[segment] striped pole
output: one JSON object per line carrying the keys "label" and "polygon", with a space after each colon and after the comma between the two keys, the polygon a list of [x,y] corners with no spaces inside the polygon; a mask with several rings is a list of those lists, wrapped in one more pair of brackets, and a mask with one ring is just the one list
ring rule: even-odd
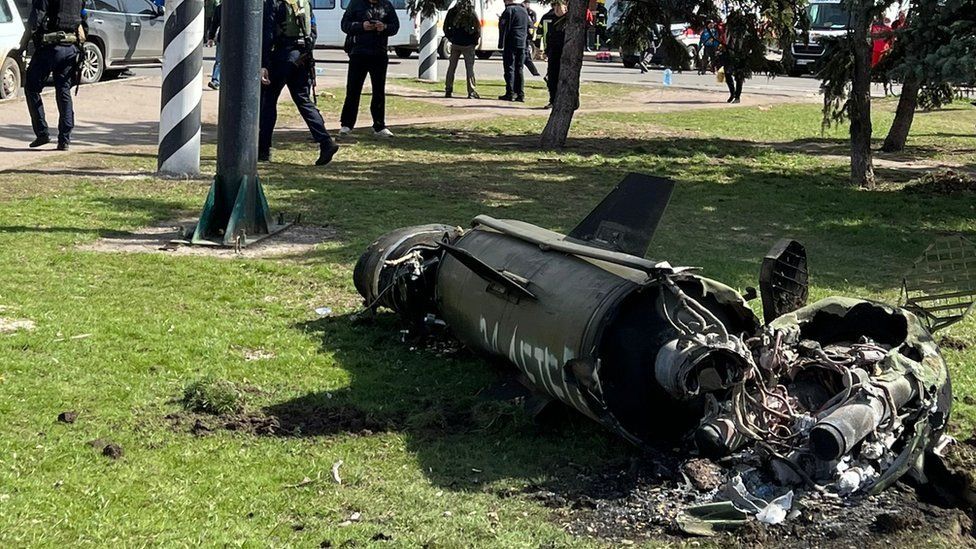
{"label": "striped pole", "polygon": [[432,81],[437,81],[437,50],[438,40],[437,12],[432,15],[421,19],[420,32],[420,44],[419,55],[420,59],[418,79]]}
{"label": "striped pole", "polygon": [[204,30],[204,0],[169,0],[166,7],[167,13],[164,29],[164,51],[158,155],[158,174],[175,176],[198,175],[200,171],[200,152],[202,73],[202,50]]}

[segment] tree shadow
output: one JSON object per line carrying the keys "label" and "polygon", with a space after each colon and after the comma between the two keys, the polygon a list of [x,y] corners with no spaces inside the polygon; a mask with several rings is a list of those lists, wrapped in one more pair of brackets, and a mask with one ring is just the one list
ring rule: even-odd
{"label": "tree shadow", "polygon": [[[333,225],[339,230],[340,243],[307,255],[307,262],[352,263],[373,238],[397,227],[439,222],[464,226],[477,214],[523,220],[558,231],[569,231],[629,170],[674,178],[678,184],[649,253],[653,258],[705,268],[705,274],[739,287],[754,285],[758,260],[780,237],[800,238],[807,246],[820,284],[856,285],[873,292],[891,292],[913,260],[935,237],[954,229],[972,238],[971,207],[950,197],[913,197],[892,186],[871,192],[849,187],[846,164],[782,160],[764,144],[710,138],[578,138],[571,149],[561,152],[538,152],[532,135],[492,135],[481,132],[417,128],[390,142],[375,142],[352,158],[339,155],[326,170],[311,170],[305,166],[277,165],[261,177],[267,188],[283,195],[273,201],[277,209],[300,214],[311,223]],[[373,214],[348,216],[349,209]],[[422,158],[401,152],[424,154]]]}

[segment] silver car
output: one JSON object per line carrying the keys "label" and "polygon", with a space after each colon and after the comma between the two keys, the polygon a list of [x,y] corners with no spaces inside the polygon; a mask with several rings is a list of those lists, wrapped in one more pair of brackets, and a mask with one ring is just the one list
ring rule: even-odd
{"label": "silver car", "polygon": [[[88,39],[84,46],[84,53],[81,83],[90,83],[116,76],[130,67],[160,66],[163,52],[164,9],[147,0],[86,0],[85,5],[89,25]],[[31,0],[15,0],[25,20],[29,16]]]}

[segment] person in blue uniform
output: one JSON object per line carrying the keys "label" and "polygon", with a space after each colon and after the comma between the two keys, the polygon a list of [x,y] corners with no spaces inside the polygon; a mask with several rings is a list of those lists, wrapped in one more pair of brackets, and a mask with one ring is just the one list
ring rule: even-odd
{"label": "person in blue uniform", "polygon": [[277,103],[283,88],[287,86],[300,114],[307,125],[315,142],[319,143],[320,153],[315,165],[326,165],[331,161],[339,148],[326,129],[322,116],[311,97],[314,74],[314,47],[317,31],[309,0],[266,0],[264,10],[261,81],[262,85],[258,156],[259,161],[270,161],[272,135],[277,119]]}
{"label": "person in blue uniform", "polygon": [[71,92],[71,88],[78,84],[82,48],[87,32],[87,25],[82,0],[33,0],[24,36],[21,43],[21,50],[25,51],[28,43],[32,41],[35,49],[25,76],[25,94],[35,138],[28,146],[35,148],[50,143],[51,139],[46,119],[41,93],[48,78],[53,75],[56,102],[59,113],[57,150],[68,150],[74,125],[74,115]]}

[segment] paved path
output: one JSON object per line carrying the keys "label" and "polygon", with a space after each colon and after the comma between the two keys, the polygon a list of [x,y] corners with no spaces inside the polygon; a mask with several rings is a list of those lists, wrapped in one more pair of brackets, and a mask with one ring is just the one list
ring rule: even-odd
{"label": "paved path", "polygon": [[[126,78],[83,87],[75,97],[76,127],[73,133],[72,153],[126,146],[154,147],[157,143],[158,118],[160,97],[160,77],[147,75]],[[54,150],[54,144],[32,151],[26,145],[33,137],[23,98],[0,103],[0,172],[27,166],[43,170],[43,164],[53,158],[66,154]],[[636,111],[659,112],[688,109],[691,103],[697,108],[724,107],[725,92],[664,87],[659,85],[596,105],[584,105],[580,112],[615,111]],[[438,92],[428,92],[393,83],[389,88],[389,94],[439,104],[458,111],[454,115],[436,118],[390,118],[391,126],[411,124],[434,123],[502,116],[548,116],[548,110],[492,100],[471,101],[466,99],[444,100]],[[203,142],[215,142],[219,93],[207,89],[202,96]],[[773,102],[813,100],[811,95],[770,95],[752,94],[745,98],[744,105],[759,105]],[[319,89],[344,85],[344,74],[332,67],[318,81]],[[50,125],[56,125],[57,113],[52,94],[46,93],[45,102]],[[304,126],[300,119],[281,123],[282,128],[302,131]],[[324,113],[329,129],[337,129],[336,113]],[[290,101],[288,94],[284,92],[281,101]]]}

